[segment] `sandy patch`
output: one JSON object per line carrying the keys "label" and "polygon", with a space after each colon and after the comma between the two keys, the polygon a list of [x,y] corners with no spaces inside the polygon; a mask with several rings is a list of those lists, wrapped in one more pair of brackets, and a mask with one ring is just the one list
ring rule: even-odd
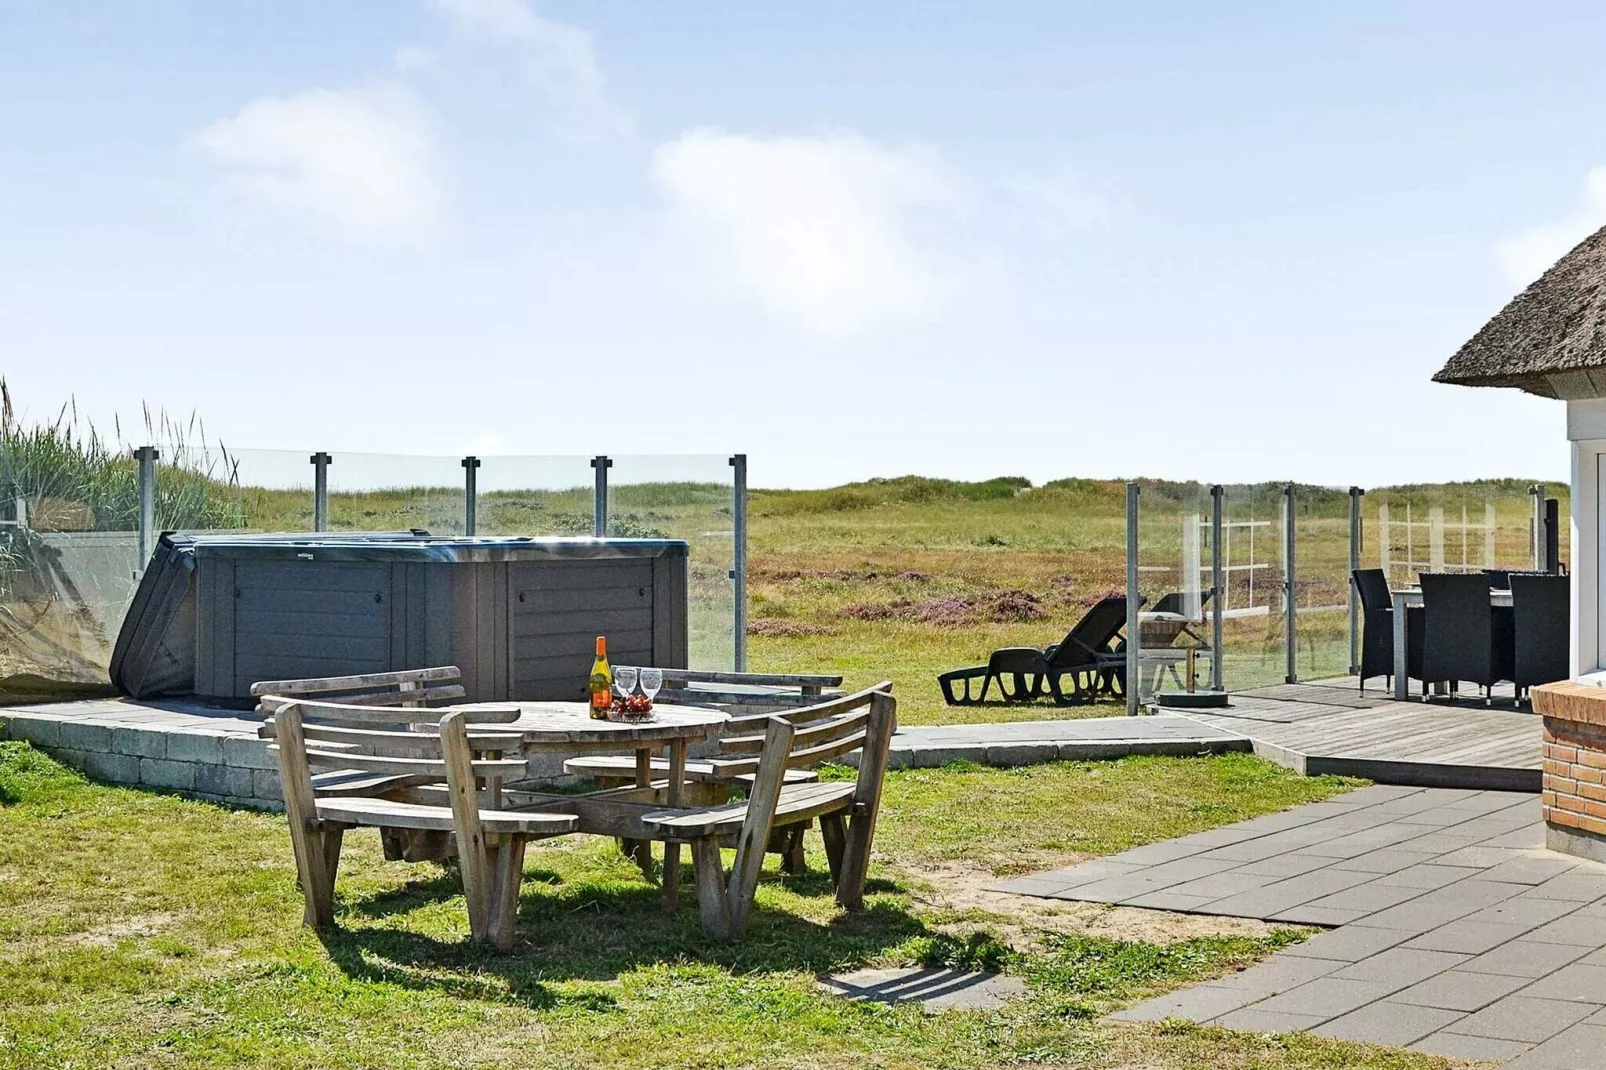
{"label": "sandy patch", "polygon": [[991,915],[985,922],[961,922],[941,927],[961,931],[986,927],[1015,950],[1033,950],[1043,930],[1127,941],[1143,941],[1164,945],[1207,936],[1262,936],[1281,926],[1252,919],[1187,914],[1158,910],[1053,900],[988,891],[988,886],[1005,881],[980,866],[960,862],[932,864],[909,869],[924,886],[913,894],[927,908],[958,913],[981,911]]}
{"label": "sandy patch", "polygon": [[97,947],[114,947],[119,940],[135,937],[149,937],[171,926],[176,919],[174,915],[163,913],[152,913],[133,917],[117,922],[95,927],[73,937],[70,942],[80,946]]}

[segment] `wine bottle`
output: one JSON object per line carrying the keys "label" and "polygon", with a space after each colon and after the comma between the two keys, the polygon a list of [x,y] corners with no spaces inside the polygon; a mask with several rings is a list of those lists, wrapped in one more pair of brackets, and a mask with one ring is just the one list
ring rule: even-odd
{"label": "wine bottle", "polygon": [[590,716],[594,719],[605,719],[612,705],[613,673],[606,654],[606,637],[600,636],[596,638],[595,653],[595,660],[591,670],[588,686],[590,703]]}

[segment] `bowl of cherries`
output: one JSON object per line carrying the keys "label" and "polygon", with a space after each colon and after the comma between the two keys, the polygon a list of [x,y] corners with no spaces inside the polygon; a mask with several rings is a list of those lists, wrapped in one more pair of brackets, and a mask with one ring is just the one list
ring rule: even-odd
{"label": "bowl of cherries", "polygon": [[646,695],[634,692],[626,697],[614,696],[609,716],[612,720],[638,723],[652,720],[653,703]]}

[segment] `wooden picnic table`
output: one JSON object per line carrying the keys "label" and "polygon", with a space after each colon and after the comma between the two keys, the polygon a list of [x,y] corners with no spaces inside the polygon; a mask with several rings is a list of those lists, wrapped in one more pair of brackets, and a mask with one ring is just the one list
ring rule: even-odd
{"label": "wooden picnic table", "polygon": [[[635,786],[627,789],[606,789],[585,794],[561,796],[510,789],[507,809],[534,809],[572,813],[578,820],[576,832],[619,837],[622,847],[648,873],[651,867],[650,845],[639,819],[645,801],[659,807],[674,808],[684,804],[687,744],[708,739],[724,725],[729,715],[719,710],[700,706],[655,704],[650,722],[623,722],[592,719],[586,702],[520,701],[471,704],[467,707],[518,708],[518,719],[488,727],[493,732],[519,736],[522,754],[547,753],[593,754],[629,750],[635,753]],[[664,867],[666,900],[678,899],[679,843],[666,843]],[[665,750],[669,766],[662,791],[653,790],[652,754],[657,749]]]}

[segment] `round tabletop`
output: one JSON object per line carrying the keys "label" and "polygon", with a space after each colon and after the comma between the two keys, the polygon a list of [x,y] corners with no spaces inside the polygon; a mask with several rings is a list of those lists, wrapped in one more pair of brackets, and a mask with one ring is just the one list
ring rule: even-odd
{"label": "round tabletop", "polygon": [[475,726],[476,731],[517,733],[525,745],[549,748],[601,746],[627,748],[681,741],[700,741],[706,739],[727,721],[727,714],[717,709],[696,706],[659,704],[654,706],[651,720],[644,722],[607,721],[590,718],[589,703],[578,701],[492,701],[467,705],[463,708],[489,707],[498,708],[516,707],[521,714],[515,721]]}

